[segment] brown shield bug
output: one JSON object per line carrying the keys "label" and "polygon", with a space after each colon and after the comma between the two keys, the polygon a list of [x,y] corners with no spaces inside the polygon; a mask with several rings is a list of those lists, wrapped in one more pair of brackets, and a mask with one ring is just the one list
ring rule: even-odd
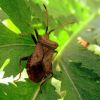
{"label": "brown shield bug", "polygon": [[[49,31],[48,30],[48,14],[47,9],[45,5],[43,5],[46,11],[46,30],[44,35],[43,36],[39,36],[38,33],[39,32],[35,29],[34,29],[36,37],[35,39],[35,36],[31,34],[31,36],[35,44],[36,44],[34,52],[30,56],[21,58],[20,61],[20,70],[21,70],[21,66],[22,68],[21,62],[25,60],[27,61],[27,63],[26,67],[29,78],[31,80],[36,83],[41,82],[41,81],[46,79],[49,75],[50,78],[53,74],[52,69],[52,61],[53,55],[56,51],[55,50],[58,46],[58,44],[54,42],[49,39],[49,34],[53,31],[55,30],[53,29]],[[19,78],[16,80],[20,79],[21,75],[21,71],[20,72],[20,74]]]}

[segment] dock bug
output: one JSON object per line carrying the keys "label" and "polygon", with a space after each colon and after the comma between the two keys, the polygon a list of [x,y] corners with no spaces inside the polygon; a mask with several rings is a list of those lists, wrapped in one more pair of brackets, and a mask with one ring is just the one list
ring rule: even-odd
{"label": "dock bug", "polygon": [[52,69],[52,61],[53,55],[56,51],[55,50],[58,46],[58,44],[57,43],[50,40],[49,37],[50,33],[55,30],[53,29],[49,31],[48,30],[48,13],[47,9],[45,5],[43,5],[45,9],[46,13],[46,27],[45,34],[43,36],[39,36],[38,32],[36,28],[34,28],[35,34],[35,36],[31,34],[31,36],[35,44],[36,44],[34,52],[33,51],[32,55],[25,57],[21,58],[20,61],[20,74],[18,79],[16,80],[20,79],[21,75],[22,66],[21,62],[26,60],[27,62],[27,63],[26,67],[29,78],[31,80],[36,83],[41,82],[41,81],[46,79],[48,76],[49,78],[52,77],[53,74]]}

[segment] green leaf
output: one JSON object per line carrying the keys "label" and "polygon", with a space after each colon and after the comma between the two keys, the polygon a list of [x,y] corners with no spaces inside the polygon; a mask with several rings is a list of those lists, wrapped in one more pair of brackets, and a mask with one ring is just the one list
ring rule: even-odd
{"label": "green leaf", "polygon": [[[30,100],[28,99],[32,98],[32,93],[33,95],[36,90],[37,92],[38,86],[39,88],[38,84],[35,85],[34,83],[28,80],[27,82],[27,80],[24,82],[21,81],[14,84],[15,83],[11,83],[14,81],[14,78],[10,76],[13,75],[11,76],[16,76],[19,72],[20,68],[19,67],[19,62],[20,58],[31,54],[34,46],[33,43],[33,42],[30,37],[24,37],[17,35],[11,31],[6,28],[1,22],[0,24],[0,54],[0,77],[1,75],[0,82],[0,99],[3,100],[7,100],[5,99],[11,100],[9,99],[15,100],[13,99],[18,100],[18,99],[21,100]],[[4,71],[4,75],[2,78],[1,73],[2,75],[2,69]],[[27,93],[28,95],[26,98]],[[9,83],[8,84],[8,85],[5,84]],[[6,60],[8,59],[9,61]],[[25,76],[24,78],[26,78]],[[35,88],[32,88],[33,87]]]}
{"label": "green leaf", "polygon": [[[1,22],[0,25],[0,34],[1,32],[0,37],[0,67],[1,67],[3,63],[7,58],[10,59],[10,62],[5,69],[6,72],[5,75],[16,75],[17,72],[18,74],[19,66],[18,68],[19,64],[19,60],[21,56],[22,57],[26,55],[31,54],[33,46],[32,42],[30,38],[31,37],[27,37],[23,39],[23,37],[15,34],[11,31],[6,28]],[[29,51],[27,52],[23,52],[25,49]],[[16,73],[15,71],[16,69]]]}
{"label": "green leaf", "polygon": [[[99,100],[100,96],[99,94],[100,90],[100,66],[99,68],[100,62],[100,56],[95,55],[94,53],[90,51],[86,48],[82,47],[79,43],[78,45],[77,37],[79,36],[77,36],[69,43],[70,44],[66,46],[62,52],[62,53],[59,60],[59,65],[62,69],[62,73],[64,73],[61,78],[62,82],[62,88],[66,90],[66,93],[65,100]],[[96,38],[93,38],[99,35],[99,31],[97,34],[95,29],[95,31],[88,31],[88,27],[92,26],[94,29],[95,27],[95,24],[98,18],[99,17],[97,17],[93,19],[86,28],[86,29],[83,30],[80,35],[81,36],[85,38],[85,40],[89,41],[89,43],[91,43],[95,42],[94,39],[96,40]],[[97,27],[95,28],[97,29],[98,29]],[[99,19],[100,21],[100,16]]]}
{"label": "green leaf", "polygon": [[31,32],[31,29],[29,25],[30,25],[31,21],[31,13],[30,9],[27,4],[28,3],[23,0],[20,1],[16,0],[9,0],[11,1],[5,0],[0,0],[0,6],[3,10],[13,22],[21,31],[22,32]]}
{"label": "green leaf", "polygon": [[[8,100],[6,99],[10,100],[12,99],[13,100],[30,100],[31,97],[32,99],[32,95],[37,89],[38,85],[34,84],[32,83],[34,82],[32,82],[28,80],[29,81],[23,82],[19,82],[15,84],[17,85],[15,85],[11,83],[8,84],[10,85],[1,84],[0,82],[0,99],[3,100]],[[33,86],[34,88],[35,89],[32,88]]]}
{"label": "green leaf", "polygon": [[[100,75],[100,66],[99,68],[100,63],[99,58],[100,60],[100,56],[96,55],[92,52],[78,44],[77,43],[77,39],[75,39],[79,36],[77,36],[71,43],[68,47],[69,49],[67,51],[68,53],[67,58],[72,60],[74,62],[78,62],[78,63],[82,62],[82,67],[84,67],[88,69],[92,70],[99,75]],[[90,24],[89,22],[89,25],[83,30],[85,31],[82,31],[80,35],[83,39],[87,40],[90,44],[96,44],[96,42],[98,46],[99,45],[99,41],[97,40],[100,40],[99,35],[100,32],[98,31],[100,31],[98,26],[99,26],[98,20],[99,22],[100,18],[98,15],[93,21],[92,20]],[[87,30],[91,28],[94,28],[94,30],[92,31]]]}
{"label": "green leaf", "polygon": [[[54,72],[53,78],[47,80],[41,87],[42,92],[39,91],[40,87],[40,83],[36,84],[28,79],[26,71],[26,62],[23,62],[22,67],[23,65],[23,70],[21,78],[18,82],[14,82],[14,81],[18,75],[20,69],[19,66],[19,61],[21,57],[27,56],[31,55],[34,50],[34,43],[31,38],[30,36],[22,36],[19,34],[15,34],[16,30],[9,22],[9,24],[6,28],[0,21],[0,100],[48,100],[48,98],[51,100],[99,100],[100,96],[99,97],[100,89],[100,72],[99,67],[100,63],[99,58],[98,56],[89,51],[85,48],[78,44],[75,36],[88,24],[88,20],[93,20],[92,18],[96,16],[91,17],[91,9],[88,9],[88,6],[83,6],[82,3],[75,1],[70,0],[64,1],[64,0],[59,3],[57,0],[52,0],[54,1],[48,1],[44,2],[47,6],[49,14],[49,29],[54,28],[54,26],[58,25],[64,22],[65,22],[69,24],[65,24],[65,26],[63,30],[58,26],[58,31],[54,32],[58,34],[51,34],[49,38],[55,41],[60,45],[60,49],[56,49],[59,50],[58,54],[55,58],[53,65],[53,74]],[[39,34],[42,34],[42,31],[46,31],[42,29],[39,28],[44,28],[45,30],[45,15],[44,13],[45,11],[40,1],[41,0],[20,0],[22,1],[16,0],[9,0],[11,1],[4,0],[0,0],[0,6],[6,15],[1,16],[2,21],[6,18],[12,21],[15,25],[23,34],[25,33],[27,34],[33,31],[30,25],[33,26],[38,26]],[[82,37],[84,37],[90,41],[88,42],[93,42],[96,38],[97,41],[95,42],[99,43],[100,39],[97,37],[99,36],[96,31],[92,34],[86,34],[89,32],[85,31],[85,35],[81,34]],[[76,24],[72,25],[70,25],[74,22],[77,22],[77,18],[81,22]],[[12,26],[14,30],[10,31]],[[67,21],[65,21],[66,19],[67,17]],[[94,12],[93,15],[95,15]],[[95,39],[93,37],[95,36]],[[75,18],[74,20],[72,19]]]}
{"label": "green leaf", "polygon": [[7,14],[1,9],[0,10],[0,21],[2,21],[7,18],[8,18]]}

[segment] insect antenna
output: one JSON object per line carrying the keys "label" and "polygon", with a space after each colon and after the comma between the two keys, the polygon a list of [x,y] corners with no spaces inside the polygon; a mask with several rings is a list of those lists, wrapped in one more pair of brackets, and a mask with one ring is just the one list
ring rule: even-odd
{"label": "insect antenna", "polygon": [[70,24],[74,24],[74,23],[79,21],[75,18],[77,17],[74,17],[69,20],[67,18],[67,20],[63,22],[64,23],[60,25],[53,29],[51,29],[48,33],[48,11],[46,6],[45,5],[44,3],[43,5],[45,9],[46,19],[46,29],[45,34],[49,34],[48,35],[52,32],[66,25]]}
{"label": "insect antenna", "polygon": [[54,31],[55,31],[55,29],[51,29],[48,33],[49,34]]}
{"label": "insect antenna", "polygon": [[46,29],[45,33],[47,33],[48,29],[48,12],[46,6],[43,4],[44,7],[46,12],[45,11],[46,17]]}
{"label": "insect antenna", "polygon": [[73,15],[70,19],[69,17],[59,25],[55,27],[55,28],[50,30],[48,33],[49,34],[54,31],[58,29],[60,29],[64,27],[65,26],[67,26],[71,24],[78,23],[78,21],[76,17],[74,16]]}
{"label": "insect antenna", "polygon": [[38,42],[33,34],[31,34],[31,36],[35,44],[37,44],[37,42]]}

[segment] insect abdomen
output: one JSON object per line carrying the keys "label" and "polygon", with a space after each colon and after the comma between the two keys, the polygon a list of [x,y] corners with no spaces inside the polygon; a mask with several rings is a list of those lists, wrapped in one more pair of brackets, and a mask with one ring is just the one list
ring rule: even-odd
{"label": "insect abdomen", "polygon": [[32,80],[32,81],[37,83],[41,81],[45,76],[45,73],[42,62],[39,62],[32,66],[30,66],[29,61],[30,63],[30,58],[27,63],[27,72],[30,80]]}

